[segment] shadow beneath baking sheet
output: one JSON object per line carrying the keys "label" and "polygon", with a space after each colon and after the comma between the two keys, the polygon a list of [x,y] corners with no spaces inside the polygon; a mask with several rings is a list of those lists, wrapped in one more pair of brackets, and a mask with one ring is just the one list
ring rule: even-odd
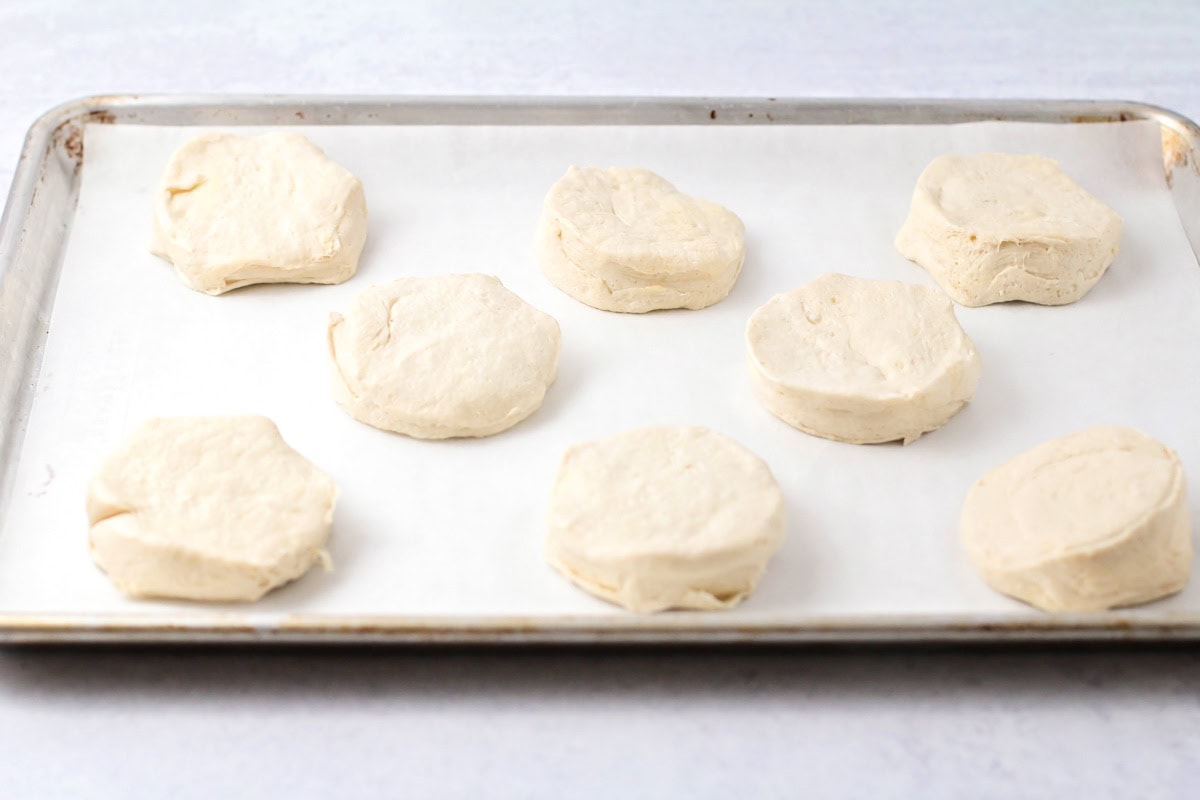
{"label": "shadow beneath baking sheet", "polygon": [[234,695],[331,704],[358,699],[446,707],[480,697],[516,707],[533,700],[604,709],[620,694],[626,701],[680,699],[692,704],[742,699],[754,703],[766,693],[772,703],[845,699],[878,707],[910,705],[936,696],[969,702],[987,693],[1000,693],[1010,702],[1069,703],[1088,696],[1113,701],[1125,698],[1172,700],[1194,704],[1200,693],[1200,645],[1114,647],[1073,645],[1000,649],[989,647],[782,647],[532,647],[494,648],[442,647],[262,648],[206,648],[20,647],[0,648],[0,692],[57,702],[136,695],[141,700],[202,702],[205,696]]}

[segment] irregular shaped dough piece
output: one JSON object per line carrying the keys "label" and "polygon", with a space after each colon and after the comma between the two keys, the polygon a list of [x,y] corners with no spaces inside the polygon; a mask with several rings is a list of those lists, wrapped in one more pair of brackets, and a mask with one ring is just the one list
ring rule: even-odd
{"label": "irregular shaped dough piece", "polygon": [[423,439],[488,436],[514,426],[541,406],[546,390],[556,379],[561,334],[555,319],[531,307],[494,277],[474,273],[428,277],[405,277],[359,294],[345,317],[331,313],[327,339],[334,368],[335,398],[348,413],[365,424]]}
{"label": "irregular shaped dough piece", "polygon": [[1049,305],[1073,303],[1089,291],[1102,276],[1117,254],[1122,228],[1122,218],[1069,178],[1055,161],[1037,156],[985,154],[974,156],[943,156],[934,160],[918,178],[909,215],[895,241],[900,254],[924,267],[954,301],[970,307],[1017,300]]}
{"label": "irregular shaped dough piece", "polygon": [[538,256],[544,273],[561,290],[585,304],[607,311],[636,313],[675,308],[700,309],[720,301],[729,293],[741,270],[744,257],[744,226],[738,217],[720,205],[686,196],[665,180],[647,169],[571,168],[547,193],[537,239]]}
{"label": "irregular shaped dough piece", "polygon": [[331,478],[286,444],[270,419],[254,416],[153,419],[143,424],[98,470],[87,489],[91,557],[121,591],[133,597],[157,597],[212,601],[253,601],[276,587],[300,577],[318,560],[328,560],[323,550],[330,533],[337,489]]}
{"label": "irregular shaped dough piece", "polygon": [[550,499],[546,553],[548,561],[582,589],[636,612],[654,612],[672,608],[706,610],[733,607],[751,593],[785,535],[784,498],[771,472],[761,460],[729,438],[700,427],[663,426],[632,430],[603,440],[571,446],[563,457]]}
{"label": "irregular shaped dough piece", "polygon": [[775,415],[804,432],[830,439],[861,444],[903,440],[906,444],[943,425],[972,398],[979,379],[981,362],[977,349],[958,323],[950,300],[935,289],[894,281],[870,280],[829,272],[787,293],[775,296],[751,316],[746,331],[751,377],[760,401]]}
{"label": "irregular shaped dough piece", "polygon": [[182,145],[169,162],[155,200],[152,252],[173,263],[181,279],[193,289],[214,295],[254,283],[341,283],[354,275],[367,233],[367,210],[360,180],[326,155],[302,135],[280,132],[254,137],[222,133],[202,134]]}
{"label": "irregular shaped dough piece", "polygon": [[1145,434],[1125,427],[1095,427],[1041,444],[987,473],[969,491],[961,517],[963,543],[971,562],[993,588],[1047,611],[1092,611],[1147,602],[1181,590],[1189,578],[1192,554],[1191,525],[1186,501],[1184,473],[1175,452]]}

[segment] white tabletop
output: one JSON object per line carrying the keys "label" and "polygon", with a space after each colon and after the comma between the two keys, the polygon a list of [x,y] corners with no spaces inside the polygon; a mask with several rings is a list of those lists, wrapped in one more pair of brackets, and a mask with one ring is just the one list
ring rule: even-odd
{"label": "white tabletop", "polygon": [[[1196,797],[1200,785],[1200,650],[1178,649],[899,650],[286,650],[0,650],[0,798],[91,797],[630,797]],[[96,93],[227,92],[1124,98],[1158,103],[1200,119],[1200,5],[1191,0],[1151,3],[1094,0],[1051,3],[775,3],[523,2],[387,3],[202,2],[79,3],[5,0],[0,9],[0,184],[8,183],[25,128],[42,110],[73,97]]]}

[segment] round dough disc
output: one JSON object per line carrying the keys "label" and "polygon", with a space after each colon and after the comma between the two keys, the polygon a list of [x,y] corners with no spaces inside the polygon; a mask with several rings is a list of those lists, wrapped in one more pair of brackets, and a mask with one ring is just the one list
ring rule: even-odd
{"label": "round dough disc", "polygon": [[1192,554],[1191,526],[1185,494],[1185,476],[1176,453],[1144,433],[1124,427],[1095,427],[1043,443],[985,474],[969,491],[961,516],[963,543],[972,563],[992,588],[1047,611],[1095,611],[1147,602],[1180,591],[1189,579]]}
{"label": "round dough disc", "polygon": [[901,254],[925,268],[956,302],[971,307],[1016,300],[1057,306],[1077,301],[1096,284],[1116,256],[1122,229],[1122,218],[1068,177],[1055,161],[1037,156],[985,154],[974,156],[943,156],[934,160],[920,176],[913,194],[909,216],[898,233],[895,245]]}
{"label": "round dough disc", "polygon": [[765,463],[729,438],[703,428],[663,426],[632,430],[604,440],[575,445],[563,457],[550,499],[546,553],[549,562],[584,590],[636,612],[654,612],[672,608],[705,610],[733,607],[751,593],[785,535],[785,511],[782,493]]}
{"label": "round dough disc", "polygon": [[787,293],[775,296],[752,315],[746,329],[751,378],[762,404],[775,415],[806,433],[845,442],[864,444],[901,440],[907,443],[943,425],[972,398],[980,375],[981,359],[974,345],[958,323],[950,299],[935,289],[894,281],[868,280],[829,272]]}
{"label": "round dough disc", "polygon": [[142,424],[124,444],[103,463],[88,485],[89,546],[94,561],[121,591],[133,597],[156,597],[211,601],[254,601],[273,588],[300,577],[317,561],[327,558],[323,550],[330,533],[337,491],[334,481],[285,443],[273,421],[259,416],[154,419]]}
{"label": "round dough disc", "polygon": [[700,309],[720,301],[729,293],[741,270],[744,257],[744,226],[738,217],[720,205],[686,196],[665,180],[647,169],[571,167],[546,196],[537,239],[538,256],[544,273],[561,290],[585,304],[607,311],[636,313],[675,308]]}
{"label": "round dough disc", "polygon": [[214,295],[254,283],[340,283],[353,276],[366,239],[367,215],[364,193],[359,179],[327,156],[302,135],[278,132],[254,137],[222,133],[202,134],[184,144],[171,158],[155,198],[152,251],[173,264],[182,280],[191,288]]}
{"label": "round dough disc", "polygon": [[346,315],[331,314],[328,330],[329,349],[334,368],[335,396],[344,409],[359,421],[383,429],[425,439],[487,436],[508,429],[533,413],[542,403],[546,391],[555,379],[561,343],[558,323],[505,288],[496,277],[477,274],[458,274],[429,277],[405,277],[367,290],[357,297]]}

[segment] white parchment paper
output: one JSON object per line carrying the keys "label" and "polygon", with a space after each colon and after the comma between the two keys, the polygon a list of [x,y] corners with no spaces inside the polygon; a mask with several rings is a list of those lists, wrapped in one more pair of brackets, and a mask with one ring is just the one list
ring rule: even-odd
{"label": "white parchment paper", "polygon": [[[1200,275],[1164,183],[1157,124],[1063,125],[990,123],[936,127],[677,126],[647,127],[308,127],[297,128],[364,180],[371,230],[358,275],[344,286],[258,286],[215,298],[189,291],[148,249],[152,192],[172,151],[199,129],[131,126],[88,126],[82,187],[10,510],[0,537],[0,612],[236,614],[268,624],[290,614],[519,615],[535,619],[624,613],[577,590],[543,563],[542,513],[559,455],[568,444],[651,423],[705,424],[736,439],[766,459],[788,495],[788,538],[752,599],[726,615],[735,620],[914,614],[1005,618],[1029,610],[992,592],[974,574],[958,546],[957,516],[967,489],[985,470],[1044,440],[1101,422],[1138,426],[1177,449],[1191,473],[1200,476],[1200,383],[1195,352],[1200,340]],[[755,307],[825,270],[931,284],[925,272],[896,254],[892,243],[920,169],[939,153],[983,151],[1046,154],[1125,218],[1121,255],[1084,300],[1061,309],[1018,304],[959,310],[959,318],[983,354],[983,374],[975,401],[942,429],[909,446],[851,446],[806,436],[772,417],[755,401],[745,373],[742,328]],[[315,571],[250,608],[125,600],[87,556],[86,481],[101,459],[147,416],[254,412],[273,417],[290,443],[336,478],[342,489],[331,546],[335,572]],[[485,271],[561,322],[564,344],[559,378],[541,411],[509,432],[484,440],[420,442],[353,422],[331,399],[324,340],[324,318],[366,287],[401,275]],[[689,193],[725,204],[746,221],[748,255],[742,275],[728,299],[707,310],[620,316],[591,309],[560,293],[541,276],[531,251],[544,192],[571,164],[648,166]],[[1200,585],[1137,613],[1200,609]]]}

